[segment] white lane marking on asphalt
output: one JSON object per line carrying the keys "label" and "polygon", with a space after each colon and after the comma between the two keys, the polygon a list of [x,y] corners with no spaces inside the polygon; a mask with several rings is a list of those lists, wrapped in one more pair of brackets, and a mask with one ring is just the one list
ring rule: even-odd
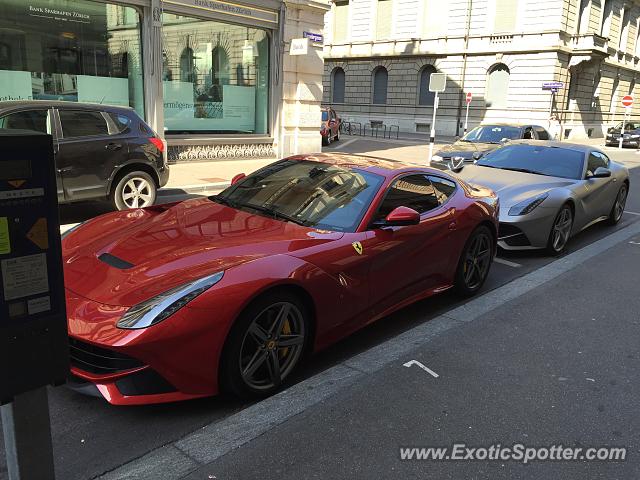
{"label": "white lane marking on asphalt", "polygon": [[411,360],[411,361],[404,363],[403,366],[408,367],[412,367],[410,366],[416,365],[431,375],[435,378],[439,378],[439,375],[424,365],[420,362],[416,360]]}
{"label": "white lane marking on asphalt", "polygon": [[624,213],[636,216],[640,216],[640,213],[636,212],[626,211],[624,211]]}
{"label": "white lane marking on asphalt", "polygon": [[517,263],[506,260],[499,257],[495,257],[494,260],[497,263],[516,268],[521,267],[522,265]]}

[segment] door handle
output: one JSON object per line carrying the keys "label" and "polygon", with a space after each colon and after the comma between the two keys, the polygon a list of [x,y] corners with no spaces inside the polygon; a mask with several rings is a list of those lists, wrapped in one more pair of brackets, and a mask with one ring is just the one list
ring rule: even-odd
{"label": "door handle", "polygon": [[109,150],[119,150],[121,147],[122,149],[122,144],[118,143],[110,143],[105,146],[105,148]]}

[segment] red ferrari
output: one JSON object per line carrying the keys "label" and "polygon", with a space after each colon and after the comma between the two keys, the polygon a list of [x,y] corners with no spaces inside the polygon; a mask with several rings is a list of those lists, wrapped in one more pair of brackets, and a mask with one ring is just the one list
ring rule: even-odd
{"label": "red ferrari", "polygon": [[494,192],[468,184],[453,175],[426,167],[366,157],[320,154],[291,157],[274,163],[236,181],[219,195],[135,210],[110,213],[89,221],[65,235],[63,249],[72,368],[71,387],[100,395],[113,404],[126,405],[167,402],[215,395],[222,391],[245,397],[270,395],[288,379],[306,353],[319,350],[404,306],[454,286],[464,296],[479,291],[489,272],[496,247],[498,200]]}

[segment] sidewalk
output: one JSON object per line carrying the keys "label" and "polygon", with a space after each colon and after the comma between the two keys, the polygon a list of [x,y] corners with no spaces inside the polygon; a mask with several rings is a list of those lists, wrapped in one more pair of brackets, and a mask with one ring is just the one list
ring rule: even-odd
{"label": "sidewalk", "polygon": [[[376,479],[461,478],[524,479],[557,478],[570,479],[599,478],[638,478],[637,446],[640,441],[640,418],[638,414],[640,361],[637,342],[640,332],[636,266],[640,259],[640,221],[408,331],[219,422],[210,425],[105,475],[104,479],[182,478],[195,479]],[[399,447],[449,447],[458,442],[470,447],[511,446],[518,443],[536,447],[558,445],[580,448],[607,446],[628,447],[626,462],[540,461],[525,465],[516,461],[401,461]],[[435,377],[417,367],[404,365],[412,360],[420,361],[439,376]],[[603,278],[607,280],[603,302]]]}

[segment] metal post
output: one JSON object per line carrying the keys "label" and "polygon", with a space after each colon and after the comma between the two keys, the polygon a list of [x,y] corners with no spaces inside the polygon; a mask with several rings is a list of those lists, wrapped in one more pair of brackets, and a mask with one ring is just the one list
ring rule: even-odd
{"label": "metal post", "polygon": [[434,104],[433,109],[433,115],[430,133],[430,142],[429,151],[428,162],[430,162],[433,155],[434,146],[435,138],[435,129],[436,115],[437,109],[439,102],[439,97],[438,92],[435,92]]}
{"label": "metal post", "polygon": [[46,387],[42,387],[16,396],[13,402],[0,407],[4,437],[8,474],[10,480],[55,480],[53,451],[51,436],[49,411]]}
{"label": "metal post", "polygon": [[467,133],[468,127],[468,118],[469,114],[470,102],[467,101],[465,118],[464,129],[464,135],[468,134]]}
{"label": "metal post", "polygon": [[620,136],[619,141],[619,149],[623,149],[623,139],[625,126],[627,117],[628,107],[625,107],[625,111],[623,116],[623,120],[621,128]]}

